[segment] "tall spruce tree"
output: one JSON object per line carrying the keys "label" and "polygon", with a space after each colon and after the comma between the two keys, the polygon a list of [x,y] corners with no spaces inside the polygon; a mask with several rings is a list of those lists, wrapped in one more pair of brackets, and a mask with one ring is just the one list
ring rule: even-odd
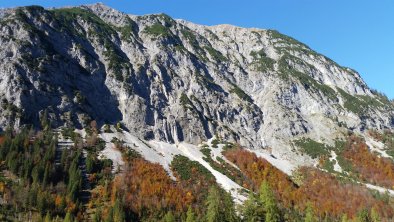
{"label": "tall spruce tree", "polygon": [[307,207],[305,211],[305,216],[304,221],[307,222],[313,222],[317,221],[315,217],[311,203],[309,203],[308,202]]}
{"label": "tall spruce tree", "polygon": [[206,218],[207,222],[221,222],[222,220],[222,218],[220,214],[220,196],[218,188],[217,188],[214,186],[212,186],[209,190],[206,202],[207,208]]}
{"label": "tall spruce tree", "polygon": [[67,212],[65,218],[64,217],[64,222],[73,222],[74,220],[73,215],[69,212]]}
{"label": "tall spruce tree", "polygon": [[49,212],[48,211],[44,219],[44,222],[51,222],[52,221],[51,216]]}
{"label": "tall spruce tree", "polygon": [[175,217],[172,212],[173,211],[168,211],[164,217],[163,220],[164,218],[164,222],[174,222],[176,221]]}
{"label": "tall spruce tree", "polygon": [[359,222],[369,222],[371,221],[368,210],[366,209],[364,209],[360,211],[357,215],[356,221]]}
{"label": "tall spruce tree", "polygon": [[231,194],[223,190],[221,195],[222,199],[222,204],[223,206],[221,214],[222,214],[226,222],[234,222],[239,221],[239,219],[236,213],[233,199],[232,198]]}
{"label": "tall spruce tree", "polygon": [[262,209],[262,207],[259,200],[257,199],[255,194],[252,191],[249,195],[248,199],[245,201],[242,209],[243,221],[248,222],[254,222],[263,221],[264,219],[264,212]]}
{"label": "tall spruce tree", "polygon": [[265,214],[265,222],[276,222],[280,221],[280,212],[278,207],[276,201],[274,194],[270,187],[266,181],[264,181],[261,186],[259,191],[261,204],[262,204]]}
{"label": "tall spruce tree", "polygon": [[372,208],[371,213],[371,221],[374,222],[381,222],[381,220],[379,214],[375,208]]}
{"label": "tall spruce tree", "polygon": [[191,206],[189,206],[186,216],[186,222],[196,222],[196,218],[195,215]]}
{"label": "tall spruce tree", "polygon": [[126,218],[125,217],[125,213],[123,209],[123,206],[119,200],[117,199],[115,202],[113,209],[114,209],[114,221],[119,222],[124,222]]}

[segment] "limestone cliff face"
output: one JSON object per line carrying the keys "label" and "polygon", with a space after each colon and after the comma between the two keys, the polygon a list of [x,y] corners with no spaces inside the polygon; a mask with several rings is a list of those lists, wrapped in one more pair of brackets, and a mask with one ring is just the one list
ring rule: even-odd
{"label": "limestone cliff face", "polygon": [[100,4],[72,8],[50,9],[30,7],[3,10],[0,14],[0,84],[1,110],[0,125],[4,127],[10,124],[17,126],[28,123],[38,125],[40,117],[46,113],[50,118],[54,127],[65,125],[81,127],[95,118],[100,124],[121,122],[129,131],[142,138],[161,140],[173,143],[183,141],[197,144],[215,135],[237,141],[253,150],[268,146],[274,147],[274,152],[300,160],[304,158],[291,152],[291,141],[300,137],[309,137],[319,141],[325,140],[328,144],[348,130],[361,132],[368,128],[380,130],[393,127],[393,105],[384,97],[370,90],[357,72],[339,65],[296,40],[272,30],[248,29],[228,25],[210,26],[198,25],[181,20],[175,20],[163,14],[157,15],[135,16],[125,14]]}

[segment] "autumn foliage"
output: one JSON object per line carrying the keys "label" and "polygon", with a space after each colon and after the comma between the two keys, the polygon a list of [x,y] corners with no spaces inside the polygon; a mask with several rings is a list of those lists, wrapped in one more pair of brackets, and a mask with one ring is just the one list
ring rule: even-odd
{"label": "autumn foliage", "polygon": [[365,142],[360,138],[352,135],[346,145],[345,152],[343,152],[343,156],[352,163],[354,170],[358,173],[361,180],[366,181],[370,183],[376,184],[390,189],[394,189],[394,162],[390,159],[381,157],[371,152]]}
{"label": "autumn foliage", "polygon": [[224,153],[225,157],[230,161],[237,165],[244,174],[252,181],[252,185],[251,190],[257,191],[261,185],[262,181],[267,181],[271,188],[275,191],[279,198],[288,200],[291,193],[295,188],[295,186],[288,176],[284,173],[275,167],[270,164],[267,160],[257,157],[256,154],[250,152],[244,149],[230,149]]}
{"label": "autumn foliage", "polygon": [[245,175],[254,182],[253,190],[256,190],[263,181],[267,181],[270,186],[277,195],[279,201],[283,207],[292,209],[303,212],[307,208],[307,204],[312,203],[314,213],[320,218],[324,218],[327,216],[338,219],[345,214],[352,218],[356,216],[358,212],[364,209],[376,209],[383,218],[393,218],[393,206],[385,202],[374,197],[369,190],[357,184],[340,182],[335,176],[313,168],[304,167],[299,169],[298,173],[302,178],[302,184],[298,186],[291,181],[289,177],[270,164],[269,162],[244,149],[233,149],[225,152],[226,158],[238,166]]}
{"label": "autumn foliage", "polygon": [[126,208],[136,213],[139,218],[153,216],[157,216],[158,213],[171,210],[177,212],[186,212],[188,207],[194,198],[191,192],[182,188],[178,183],[172,180],[160,164],[151,163],[138,157],[137,159],[132,160],[128,170],[125,170],[125,174],[122,179],[115,180],[114,187],[119,197],[124,197],[124,203]]}
{"label": "autumn foliage", "polygon": [[5,137],[4,136],[0,136],[0,145],[3,144],[3,143],[5,139]]}
{"label": "autumn foliage", "polygon": [[337,218],[345,214],[353,218],[357,213],[363,209],[375,209],[386,218],[391,218],[393,215],[393,207],[381,200],[376,199],[367,188],[364,187],[357,184],[341,182],[334,176],[317,169],[302,167],[300,170],[304,178],[303,183],[293,194],[294,201],[297,207],[301,209],[305,209],[308,202],[313,203],[315,213],[323,219],[326,214]]}

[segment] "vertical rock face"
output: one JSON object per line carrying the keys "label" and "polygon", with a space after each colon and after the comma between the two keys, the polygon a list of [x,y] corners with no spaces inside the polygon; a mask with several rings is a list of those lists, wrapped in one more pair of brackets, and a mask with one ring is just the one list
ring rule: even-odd
{"label": "vertical rock face", "polygon": [[272,30],[248,29],[228,25],[210,26],[197,25],[181,20],[175,20],[163,14],[140,16],[128,15],[99,4],[70,8],[64,8],[47,10],[40,7],[25,7],[0,11],[0,68],[1,126],[27,124],[39,124],[40,117],[46,112],[54,126],[70,125],[82,127],[95,118],[100,124],[121,122],[129,130],[142,138],[172,142],[185,141],[196,144],[216,134],[255,149],[270,145],[279,153],[289,153],[291,141],[299,137],[308,137],[318,140],[332,141],[348,130],[362,131],[368,128],[380,130],[394,128],[393,105],[383,96],[370,90],[357,72],[339,65],[294,39]]}

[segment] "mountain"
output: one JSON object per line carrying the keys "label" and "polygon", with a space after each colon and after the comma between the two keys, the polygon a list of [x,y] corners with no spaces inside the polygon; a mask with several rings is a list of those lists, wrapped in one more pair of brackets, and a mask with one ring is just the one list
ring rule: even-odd
{"label": "mountain", "polygon": [[[0,66],[2,113],[0,124],[3,128],[11,123],[16,125],[27,124],[38,125],[40,116],[48,115],[53,127],[70,126],[82,127],[92,120],[96,120],[99,124],[120,122],[129,130],[141,138],[175,143],[181,141],[197,144],[217,135],[252,149],[258,149],[269,146],[280,155],[288,155],[291,141],[296,138],[307,137],[317,141],[325,140],[329,144],[347,130],[362,132],[367,129],[392,129],[394,125],[393,106],[385,97],[371,91],[356,71],[343,67],[292,38],[273,30],[247,29],[228,25],[204,26],[180,20],[175,20],[164,14],[139,16],[128,15],[100,4],[72,8],[46,9],[36,6],[7,10],[1,19],[0,54],[2,62]],[[292,152],[291,159],[298,159]]]}
{"label": "mountain", "polygon": [[[229,147],[243,147],[258,156],[253,157],[240,151],[239,155],[259,163],[258,157],[263,158],[287,175],[274,171],[281,179],[291,174],[300,166],[317,166],[324,159],[332,172],[363,183],[371,182],[355,179],[343,158],[354,161],[364,159],[350,159],[353,143],[344,143],[351,140],[355,144],[365,144],[372,151],[377,151],[379,157],[392,159],[392,144],[388,142],[394,127],[394,105],[384,95],[370,89],[355,70],[342,66],[298,41],[274,30],[235,27],[230,25],[205,26],[174,19],[164,14],[157,14],[138,16],[125,14],[101,4],[49,9],[38,6],[32,6],[0,10],[0,126],[4,132],[10,126],[16,129],[28,124],[39,130],[45,125],[49,128],[62,128],[66,133],[59,139],[60,143],[73,144],[64,138],[76,132],[84,138],[91,132],[91,123],[97,124],[97,136],[102,139],[105,149],[102,154],[113,162],[115,168],[124,166],[123,153],[110,147],[120,141],[149,161],[159,163],[174,180],[174,162],[176,155],[183,155],[203,166],[201,172],[209,171],[221,186],[232,194],[237,203],[245,202],[246,196],[240,193],[245,186],[235,179],[244,178],[238,171],[225,171],[234,166],[243,171],[235,154],[221,154]],[[389,187],[390,183],[367,184],[369,188],[381,191]],[[211,166],[218,163],[226,165],[225,169]],[[381,161],[372,156],[372,163]],[[363,137],[363,142],[351,136]],[[343,151],[342,147],[349,147],[348,153]],[[364,172],[362,167],[357,169],[359,173]],[[210,151],[198,148],[202,145]],[[301,186],[295,183],[290,187]]]}

